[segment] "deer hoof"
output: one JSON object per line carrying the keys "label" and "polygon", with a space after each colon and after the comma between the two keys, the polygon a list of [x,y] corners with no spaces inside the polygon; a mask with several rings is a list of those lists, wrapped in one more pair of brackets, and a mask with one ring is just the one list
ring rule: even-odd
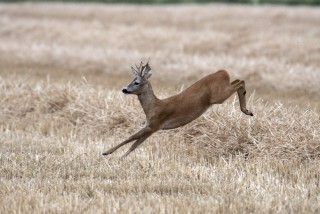
{"label": "deer hoof", "polygon": [[103,155],[107,156],[105,155],[109,155],[113,152],[105,152],[101,154]]}

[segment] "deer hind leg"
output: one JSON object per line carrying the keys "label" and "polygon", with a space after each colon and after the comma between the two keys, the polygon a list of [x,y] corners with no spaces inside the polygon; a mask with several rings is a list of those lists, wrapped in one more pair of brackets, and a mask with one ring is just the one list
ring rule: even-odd
{"label": "deer hind leg", "polygon": [[152,133],[150,128],[149,127],[145,127],[135,134],[131,136],[126,140],[110,149],[102,154],[103,155],[107,155],[111,154],[119,148],[124,145],[138,139],[138,140],[146,136],[150,136],[151,135],[150,132],[151,134]]}
{"label": "deer hind leg", "polygon": [[240,105],[240,107],[241,111],[247,115],[253,116],[253,113],[246,108],[246,97],[245,99],[246,92],[245,85],[245,81],[241,80],[236,80],[232,82],[231,85],[233,91],[237,91],[239,99]]}
{"label": "deer hind leg", "polygon": [[236,81],[235,79],[232,83],[231,81],[231,85],[233,85],[241,81],[238,79]]}

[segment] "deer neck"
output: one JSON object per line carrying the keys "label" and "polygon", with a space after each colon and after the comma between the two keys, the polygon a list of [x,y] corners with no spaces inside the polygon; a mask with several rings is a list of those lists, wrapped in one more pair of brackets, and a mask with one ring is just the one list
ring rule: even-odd
{"label": "deer neck", "polygon": [[147,117],[151,114],[153,109],[158,105],[160,101],[155,95],[152,88],[151,84],[148,81],[148,86],[142,93],[138,95],[138,98],[145,113]]}

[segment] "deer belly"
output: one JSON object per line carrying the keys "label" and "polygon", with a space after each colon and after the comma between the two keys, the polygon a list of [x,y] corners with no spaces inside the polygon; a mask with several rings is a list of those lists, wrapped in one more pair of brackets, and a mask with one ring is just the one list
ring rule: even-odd
{"label": "deer belly", "polygon": [[161,129],[165,129],[164,130],[168,129],[172,129],[185,125],[189,123],[203,114],[208,108],[204,108],[202,109],[197,109],[197,111],[190,112],[186,112],[180,111],[178,114],[174,115],[170,118],[164,122]]}

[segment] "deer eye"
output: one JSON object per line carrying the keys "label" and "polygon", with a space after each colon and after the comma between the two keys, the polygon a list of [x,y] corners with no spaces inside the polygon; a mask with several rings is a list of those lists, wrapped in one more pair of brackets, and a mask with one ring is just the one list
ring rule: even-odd
{"label": "deer eye", "polygon": [[139,85],[139,82],[134,82],[135,85]]}

